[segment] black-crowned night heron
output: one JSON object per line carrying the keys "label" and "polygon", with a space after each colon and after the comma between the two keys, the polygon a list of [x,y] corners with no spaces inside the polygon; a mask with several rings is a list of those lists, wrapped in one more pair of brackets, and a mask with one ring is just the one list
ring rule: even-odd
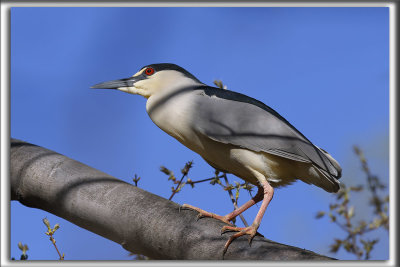
{"label": "black-crowned night heron", "polygon": [[[219,170],[227,173],[231,173],[257,186],[258,190],[257,194],[242,206],[225,216],[220,216],[186,204],[181,207],[198,211],[201,217],[207,216],[220,220],[230,225],[222,227],[222,232],[229,231],[238,231],[225,243],[224,254],[230,243],[236,238],[243,235],[249,235],[249,243],[256,234],[265,211],[273,196],[274,188],[290,184],[297,179],[320,187],[328,192],[337,192],[339,188],[339,179],[341,175],[341,168],[336,160],[324,150],[314,145],[301,133],[273,109],[257,100],[242,94],[209,86],[204,84],[186,70],[174,64],[168,64],[164,63],[145,66],[138,72],[131,77],[123,79],[110,81],[95,85],[91,88],[117,89],[128,93],[141,95],[147,98],[146,109],[151,119],[156,125],[190,149],[201,155],[210,165]],[[248,227],[235,227],[229,222],[237,216],[262,199],[262,204],[252,225]]]}

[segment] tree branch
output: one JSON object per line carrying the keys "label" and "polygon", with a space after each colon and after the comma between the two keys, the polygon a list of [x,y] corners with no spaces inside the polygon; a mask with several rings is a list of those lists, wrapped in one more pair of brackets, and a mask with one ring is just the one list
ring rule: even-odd
{"label": "tree branch", "polygon": [[[77,225],[120,244],[128,251],[148,256],[153,259],[208,259],[213,260],[222,259],[222,253],[224,245],[232,233],[220,235],[220,229],[225,224],[214,219],[204,218],[196,221],[197,212],[189,210],[179,210],[179,205],[156,195],[150,193],[81,163],[47,149],[18,140],[11,139],[11,192],[12,200],[17,200],[26,206],[42,209],[65,219]],[[256,235],[250,248],[246,237],[240,237],[231,244],[223,259],[276,260],[328,260],[332,259],[307,250],[280,244]]]}

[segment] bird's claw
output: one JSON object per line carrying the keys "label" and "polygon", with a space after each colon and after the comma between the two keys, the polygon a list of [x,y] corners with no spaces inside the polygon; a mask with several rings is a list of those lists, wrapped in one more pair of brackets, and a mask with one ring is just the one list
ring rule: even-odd
{"label": "bird's claw", "polygon": [[237,231],[238,233],[232,235],[225,244],[223,252],[223,254],[224,256],[229,246],[232,242],[232,241],[241,236],[245,235],[249,235],[248,242],[249,242],[249,246],[251,246],[252,241],[255,235],[258,234],[257,231],[257,227],[253,226],[245,227],[240,227],[226,226],[222,227],[221,231],[221,235],[227,232],[232,231]]}
{"label": "bird's claw", "polygon": [[196,218],[196,222],[197,221],[202,218],[206,217],[206,216],[199,212],[199,213]]}
{"label": "bird's claw", "polygon": [[255,235],[256,234],[252,235],[249,235],[248,240],[249,246],[251,246],[252,241]]}
{"label": "bird's claw", "polygon": [[179,208],[179,213],[181,210],[185,210],[190,209],[187,204],[182,204],[184,205],[180,205]]}
{"label": "bird's claw", "polygon": [[221,235],[227,232],[230,232],[234,230],[229,229],[228,230],[226,226],[223,226],[221,229]]}

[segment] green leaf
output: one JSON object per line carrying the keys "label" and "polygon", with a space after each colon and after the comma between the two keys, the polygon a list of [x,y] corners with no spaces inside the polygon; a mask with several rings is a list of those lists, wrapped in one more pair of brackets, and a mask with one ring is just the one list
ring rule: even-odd
{"label": "green leaf", "polygon": [[355,186],[349,187],[349,190],[352,191],[358,192],[363,190],[363,186],[361,185],[357,185],[359,186]]}
{"label": "green leaf", "polygon": [[195,184],[193,182],[189,177],[187,180],[187,182],[190,186],[191,185],[192,188],[194,188]]}
{"label": "green leaf", "polygon": [[234,189],[234,186],[230,184],[228,184],[228,185],[224,187],[225,192],[226,191]]}
{"label": "green leaf", "polygon": [[329,208],[331,211],[335,209],[340,205],[337,204],[331,204],[330,203]]}
{"label": "green leaf", "polygon": [[336,216],[335,216],[331,213],[329,213],[329,217],[330,217],[332,222],[335,222],[336,220]]}
{"label": "green leaf", "polygon": [[315,218],[316,216],[316,219],[322,218],[325,214],[325,212],[324,211],[320,211],[316,214]]}
{"label": "green leaf", "polygon": [[351,206],[348,211],[347,214],[348,218],[352,218],[354,215],[354,206]]}
{"label": "green leaf", "polygon": [[354,246],[352,245],[354,244],[352,244],[346,240],[342,243],[344,243],[343,246],[346,251],[350,252]]}
{"label": "green leaf", "polygon": [[193,163],[193,161],[190,161],[186,163],[184,168],[182,170],[181,168],[181,172],[183,175],[187,175],[189,171],[192,167]]}
{"label": "green leaf", "polygon": [[45,225],[47,226],[49,232],[50,230],[51,232],[51,227],[49,222],[47,218],[45,218],[42,220]]}
{"label": "green leaf", "polygon": [[335,253],[339,250],[342,245],[342,240],[338,239],[335,239],[334,242],[334,244],[330,245],[330,252]]}
{"label": "green leaf", "polygon": [[173,176],[173,172],[165,167],[163,166],[161,166],[160,169],[160,171],[167,175],[171,176],[172,174]]}

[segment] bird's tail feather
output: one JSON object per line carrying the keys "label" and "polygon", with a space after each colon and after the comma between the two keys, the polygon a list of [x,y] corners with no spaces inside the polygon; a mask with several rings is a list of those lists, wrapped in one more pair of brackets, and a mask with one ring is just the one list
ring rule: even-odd
{"label": "bird's tail feather", "polygon": [[326,191],[331,193],[334,192],[338,192],[340,188],[340,182],[334,177],[326,171],[316,166],[313,167],[323,176],[323,179],[318,179],[315,184],[320,187],[324,189]]}
{"label": "bird's tail feather", "polygon": [[[337,175],[336,175],[333,177],[339,180],[342,174],[342,169],[338,162],[326,151],[323,149],[319,147],[317,147],[327,158],[331,163],[333,166],[337,171]],[[330,176],[333,176],[331,175],[327,174]]]}

